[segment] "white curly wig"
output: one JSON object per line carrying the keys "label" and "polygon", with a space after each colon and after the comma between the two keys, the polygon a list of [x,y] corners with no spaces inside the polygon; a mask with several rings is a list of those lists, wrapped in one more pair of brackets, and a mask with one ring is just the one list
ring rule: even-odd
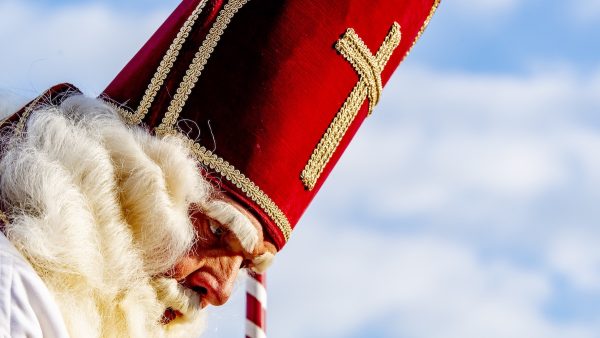
{"label": "white curly wig", "polygon": [[[26,129],[21,137],[12,136],[12,127],[4,128],[0,164],[0,204],[9,221],[3,230],[7,237],[32,265],[53,294],[72,337],[152,337],[189,336],[190,332],[200,332],[203,321],[198,296],[162,275],[193,246],[195,232],[187,214],[191,204],[206,204],[211,194],[211,186],[200,176],[197,164],[181,141],[174,137],[156,138],[140,127],[127,126],[113,109],[99,100],[74,95],[65,99],[60,105],[37,108],[27,120]],[[166,308],[177,310],[184,315],[167,325],[160,322]],[[0,111],[4,110],[4,116],[10,114],[21,101],[9,108],[5,94],[0,96]]]}

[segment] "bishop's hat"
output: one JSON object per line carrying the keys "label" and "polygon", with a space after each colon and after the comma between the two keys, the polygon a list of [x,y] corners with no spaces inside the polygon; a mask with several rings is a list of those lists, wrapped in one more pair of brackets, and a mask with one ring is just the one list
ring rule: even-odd
{"label": "bishop's hat", "polygon": [[427,25],[440,0],[279,0],[184,0],[106,89],[102,97],[116,107],[128,123],[145,125],[158,136],[179,135],[185,139],[193,154],[204,167],[205,175],[245,206],[261,221],[270,238],[279,250],[286,244],[296,224],[364,120],[371,114],[381,95],[382,89],[400,62],[404,59]]}

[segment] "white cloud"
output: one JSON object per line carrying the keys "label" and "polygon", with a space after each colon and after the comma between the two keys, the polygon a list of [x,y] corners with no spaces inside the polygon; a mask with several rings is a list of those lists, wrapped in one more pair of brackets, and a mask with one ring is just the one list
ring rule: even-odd
{"label": "white cloud", "polygon": [[62,82],[72,82],[91,95],[99,94],[150,36],[167,15],[167,11],[159,10],[148,15],[137,15],[133,12],[125,13],[118,13],[101,4],[85,4],[74,6],[42,9],[34,4],[15,1],[1,1],[0,6],[0,42],[4,46],[0,55],[0,87],[16,91],[25,96],[34,97],[52,85]]}
{"label": "white cloud", "polygon": [[[296,305],[283,315],[275,314],[273,330],[288,337],[346,337],[372,324],[388,336],[428,337],[597,337],[598,327],[592,322],[575,319],[558,320],[548,314],[547,304],[560,301],[556,275],[568,281],[569,293],[599,295],[600,257],[595,253],[600,233],[594,226],[597,222],[596,203],[600,186],[600,131],[596,129],[598,119],[592,115],[600,105],[600,100],[594,94],[600,77],[594,72],[581,76],[569,71],[535,73],[522,76],[504,76],[437,73],[421,69],[404,69],[387,89],[386,101],[365,124],[326,184],[309,215],[298,227],[292,241],[278,259],[284,266],[277,266],[270,277],[277,278],[274,306],[283,307],[288,301]],[[395,230],[350,220],[369,211],[377,218],[412,220],[414,227],[404,231],[406,224],[399,224]],[[466,219],[473,227],[458,229]],[[531,255],[529,264],[521,255],[524,251]],[[505,251],[483,255],[495,247]],[[567,228],[564,218],[574,221]]]}
{"label": "white cloud", "polygon": [[590,129],[585,126],[581,126],[578,128],[573,128],[572,132],[565,137],[564,144],[566,144],[570,152],[576,160],[576,164],[581,176],[584,180],[585,188],[597,191],[600,187],[600,158],[598,155],[598,149],[600,149],[600,133]]}
{"label": "white cloud", "polygon": [[534,65],[535,71],[529,74],[484,74],[457,72],[437,72],[417,66],[405,65],[399,69],[386,88],[383,99],[376,113],[396,117],[396,121],[404,120],[442,124],[449,127],[455,127],[459,124],[482,127],[496,126],[521,127],[532,127],[532,122],[542,127],[550,125],[554,126],[557,119],[571,116],[574,107],[581,108],[581,104],[586,104],[583,108],[600,107],[597,97],[589,94],[598,87],[600,80],[600,73],[590,70],[586,75],[579,75],[566,65],[555,65],[551,68]]}
{"label": "white cloud", "polygon": [[600,236],[594,236],[589,233],[573,230],[564,229],[557,233],[554,239],[547,249],[548,261],[552,270],[558,272],[577,287],[589,291],[600,292],[600,252],[598,249],[598,243],[600,243]]}
{"label": "white cloud", "polygon": [[439,215],[452,218],[470,214],[483,219],[496,218],[507,222],[493,222],[497,226],[509,231],[511,213],[520,211],[530,215],[530,207],[542,202],[549,193],[572,187],[574,181],[582,182],[581,193],[597,197],[600,180],[600,164],[596,151],[600,143],[600,132],[589,123],[590,114],[600,108],[600,99],[588,94],[595,91],[600,75],[579,76],[567,71],[539,73],[524,76],[448,74],[405,68],[390,83],[381,106],[366,122],[326,184],[321,202],[333,213],[343,212],[347,205],[359,199],[376,213],[390,216]]}
{"label": "white cloud", "polygon": [[[272,336],[297,337],[347,337],[373,322],[391,336],[439,338],[499,337],[594,337],[593,332],[583,326],[555,323],[544,314],[544,305],[552,295],[552,287],[548,276],[542,272],[518,266],[501,259],[482,259],[480,255],[462,244],[434,236],[423,235],[399,236],[372,232],[367,228],[334,225],[319,219],[305,220],[299,227],[292,243],[281,254],[269,277],[272,282],[270,307],[271,332]],[[380,322],[376,318],[389,318]]]}

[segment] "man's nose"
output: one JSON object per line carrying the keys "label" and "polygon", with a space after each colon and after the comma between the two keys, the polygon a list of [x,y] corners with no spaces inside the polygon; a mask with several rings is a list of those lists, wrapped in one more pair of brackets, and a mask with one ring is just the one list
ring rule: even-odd
{"label": "man's nose", "polygon": [[211,274],[213,278],[201,278],[194,283],[194,289],[201,294],[203,300],[214,306],[220,306],[227,302],[232,292],[235,281],[241,264],[243,259],[237,255],[233,257],[216,257],[209,261],[206,267],[210,267]]}

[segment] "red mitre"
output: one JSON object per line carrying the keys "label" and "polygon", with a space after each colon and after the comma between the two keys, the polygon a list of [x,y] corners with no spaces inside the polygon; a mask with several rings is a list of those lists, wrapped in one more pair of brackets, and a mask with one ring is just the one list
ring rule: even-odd
{"label": "red mitre", "polygon": [[105,90],[104,96],[114,103],[130,124],[146,124],[158,135],[176,134],[185,137],[194,154],[210,176],[258,217],[279,250],[284,246],[298,220],[319,189],[363,121],[377,104],[383,86],[424,30],[440,0],[383,0],[375,2],[367,0],[337,1],[309,0],[268,1],[264,0],[184,0],[167,20]]}

